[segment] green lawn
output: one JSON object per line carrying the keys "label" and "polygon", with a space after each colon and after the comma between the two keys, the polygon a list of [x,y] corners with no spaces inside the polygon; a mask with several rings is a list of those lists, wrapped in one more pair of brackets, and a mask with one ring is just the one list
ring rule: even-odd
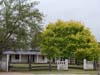
{"label": "green lawn", "polygon": [[[28,67],[30,65],[28,64],[11,64],[11,66],[20,67]],[[48,66],[48,64],[32,64],[32,66]],[[57,66],[54,64],[52,64],[52,66]]]}
{"label": "green lawn", "polygon": [[[98,71],[90,70],[92,71],[87,71],[76,69],[70,69],[67,71],[60,71],[54,70],[50,71],[46,70],[42,70],[34,71],[35,70],[31,71],[27,71],[29,70],[25,71],[20,70],[18,71],[9,71],[12,72],[17,72],[26,73],[39,74],[93,74],[97,75]],[[0,71],[0,72],[4,72],[5,71]]]}
{"label": "green lawn", "polygon": [[93,70],[91,71],[87,71],[76,69],[70,69],[67,71],[63,71],[51,70],[53,71],[44,70],[40,71],[42,70],[34,71],[35,70],[31,71],[26,70],[28,71],[10,71],[13,72],[19,72],[26,73],[39,74],[97,74],[98,72]]}
{"label": "green lawn", "polygon": [[[88,71],[86,71],[82,69],[82,66],[72,65],[69,66],[70,67],[68,71],[57,71],[56,69],[53,69],[52,71],[49,71],[49,70],[43,70],[43,69],[41,70],[38,69],[38,70],[32,70],[32,71],[29,71],[28,68],[29,65],[28,64],[11,64],[12,66],[14,66],[14,67],[26,67],[27,68],[27,70],[24,70],[20,68],[18,70],[15,70],[15,72],[26,72],[26,73],[34,73],[34,74],[48,74],[49,73],[51,74],[53,73],[53,74],[97,74],[97,71],[94,70],[88,70]],[[48,64],[32,64],[32,66],[48,66]],[[53,66],[56,66],[56,64],[52,64]],[[75,67],[73,68],[73,67]],[[77,67],[77,68],[76,67]],[[75,68],[76,68],[76,69]],[[81,68],[81,69],[80,69]]]}

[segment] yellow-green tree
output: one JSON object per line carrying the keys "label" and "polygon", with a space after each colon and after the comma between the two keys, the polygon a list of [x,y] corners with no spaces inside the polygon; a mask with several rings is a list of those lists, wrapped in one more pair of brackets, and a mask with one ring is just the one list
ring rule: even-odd
{"label": "yellow-green tree", "polygon": [[84,26],[85,25],[80,22],[74,21],[67,21],[67,22],[59,20],[55,23],[49,23],[45,29],[42,33],[41,36],[42,34],[42,40],[40,46],[42,50],[42,53],[46,54],[49,59],[51,59],[55,57],[73,58],[73,57],[77,59],[81,60],[85,58],[89,60],[96,60],[98,59],[98,55],[99,51],[98,48],[98,44],[94,37],[91,33],[89,29]]}

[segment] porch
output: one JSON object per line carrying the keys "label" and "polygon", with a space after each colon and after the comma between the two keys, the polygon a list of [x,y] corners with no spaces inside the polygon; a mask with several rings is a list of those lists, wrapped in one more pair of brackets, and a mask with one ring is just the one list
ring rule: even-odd
{"label": "porch", "polygon": [[[6,71],[9,71],[11,67],[11,64],[21,64],[22,63],[22,64],[28,64],[29,65],[28,67],[29,67],[29,70],[31,70],[32,69],[32,65],[34,63],[35,64],[35,63],[47,63],[49,61],[47,60],[46,56],[42,55],[41,54],[40,51],[37,51],[37,50],[32,50],[31,51],[29,50],[29,51],[5,51],[5,52],[3,52],[2,61],[6,63],[6,66],[5,67],[6,67]],[[4,65],[5,65],[5,64]]]}

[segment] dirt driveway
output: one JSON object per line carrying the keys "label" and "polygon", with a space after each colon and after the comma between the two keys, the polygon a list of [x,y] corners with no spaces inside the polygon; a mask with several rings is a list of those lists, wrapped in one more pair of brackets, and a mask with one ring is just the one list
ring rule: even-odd
{"label": "dirt driveway", "polygon": [[4,73],[0,73],[0,75],[34,75],[32,74],[22,73],[16,72],[12,72],[6,73],[8,72]]}

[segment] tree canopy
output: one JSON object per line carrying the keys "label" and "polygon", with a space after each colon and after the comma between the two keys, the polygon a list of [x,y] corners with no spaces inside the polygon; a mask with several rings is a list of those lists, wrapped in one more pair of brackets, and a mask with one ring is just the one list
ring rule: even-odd
{"label": "tree canopy", "polygon": [[98,49],[98,44],[94,37],[90,31],[89,28],[85,27],[84,24],[80,23],[82,22],[72,21],[64,21],[58,20],[57,22],[53,23],[49,23],[42,33],[42,35],[41,33],[42,39],[40,45],[41,48],[43,53],[47,55],[48,57],[52,58],[57,57],[72,58],[81,59],[85,58],[91,60],[96,60],[98,57],[99,50]]}
{"label": "tree canopy", "polygon": [[30,48],[30,46],[32,39],[36,33],[40,31],[41,29],[41,23],[43,18],[43,14],[35,7],[38,3],[37,1],[32,2],[31,0],[31,2],[28,0],[0,0],[0,48],[1,50],[8,49],[23,49]]}

